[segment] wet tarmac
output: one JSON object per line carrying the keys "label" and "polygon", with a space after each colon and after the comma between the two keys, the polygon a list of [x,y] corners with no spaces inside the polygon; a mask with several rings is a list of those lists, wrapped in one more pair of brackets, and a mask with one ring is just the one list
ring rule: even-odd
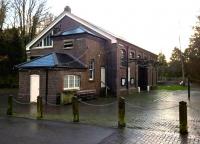
{"label": "wet tarmac", "polygon": [[92,126],[80,124],[67,123],[57,122],[47,121],[37,120],[33,120],[21,118],[7,117],[0,117],[0,144],[97,144],[103,140],[105,138],[111,135],[115,131],[114,129],[98,127],[96,126]]}
{"label": "wet tarmac", "polygon": [[[199,107],[200,103],[200,87],[193,87],[191,93],[191,98],[189,102],[186,90],[172,91],[156,91],[158,90],[148,92],[134,93],[130,95],[125,97],[126,103],[126,123],[127,127],[123,130],[117,130],[117,103],[116,98],[99,98],[95,100],[83,102],[80,103],[80,123],[96,127],[100,126],[105,127],[114,131],[112,134],[108,134],[105,139],[101,140],[100,144],[116,144],[145,143],[200,143],[200,111]],[[60,106],[48,105],[44,105],[44,120],[52,120],[61,123],[71,124],[72,120],[72,110],[71,105]],[[179,101],[183,101],[187,102],[188,118],[188,128],[189,134],[185,136],[179,134]],[[36,104],[27,105],[23,105],[14,103],[14,115],[20,117],[25,117],[35,119],[36,117]],[[0,115],[5,117],[6,106],[5,97],[1,96],[0,99]],[[81,137],[79,137],[78,140],[80,144]]]}

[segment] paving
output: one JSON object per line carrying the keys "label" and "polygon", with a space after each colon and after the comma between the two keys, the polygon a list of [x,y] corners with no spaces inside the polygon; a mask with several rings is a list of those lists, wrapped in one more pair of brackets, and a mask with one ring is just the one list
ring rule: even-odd
{"label": "paving", "polygon": [[65,123],[39,120],[39,121],[27,119],[10,117],[1,117],[0,120],[0,143],[3,144],[80,144],[78,143],[85,144],[97,144],[105,138],[113,134],[114,130],[110,128],[105,128],[80,124]]}
{"label": "paving", "polygon": [[[80,124],[76,125],[72,123],[72,112],[71,105],[61,106],[48,105],[44,107],[44,119],[53,121],[59,125],[60,123],[66,125],[65,130],[71,131],[70,127],[76,130],[72,131],[73,135],[67,135],[71,137],[77,132],[76,129],[80,128],[80,132],[84,132],[83,127],[89,130],[93,128],[97,131],[103,131],[98,134],[91,131],[91,136],[88,132],[87,134],[95,139],[91,142],[94,144],[121,144],[144,143],[153,143],[151,144],[160,143],[200,143],[200,87],[198,86],[192,87],[190,102],[188,99],[186,90],[172,91],[153,91],[149,92],[134,93],[126,97],[126,129],[117,129],[117,102],[115,98],[102,98],[95,100],[83,102],[80,103]],[[188,129],[189,133],[186,135],[179,135],[179,102],[183,101],[187,102],[188,120]],[[15,116],[35,119],[36,105],[21,105],[14,102],[14,108]],[[67,136],[64,140],[66,143],[82,143],[83,139],[90,141],[88,137],[81,134],[77,134],[76,140],[73,142]],[[0,113],[3,118],[5,117],[6,103],[0,105]],[[35,123],[41,123],[41,121],[31,120]],[[51,127],[51,123],[47,120],[48,126],[46,127]],[[52,129],[51,128],[47,131],[51,134]],[[61,130],[59,133],[69,133]],[[47,123],[43,119],[42,124]],[[0,134],[2,133],[2,129],[0,126]],[[109,132],[104,134],[104,130]],[[58,133],[54,133],[56,138]],[[0,100],[6,97],[0,97]],[[102,128],[103,130],[99,130],[98,128]],[[40,134],[44,134],[41,131]]]}

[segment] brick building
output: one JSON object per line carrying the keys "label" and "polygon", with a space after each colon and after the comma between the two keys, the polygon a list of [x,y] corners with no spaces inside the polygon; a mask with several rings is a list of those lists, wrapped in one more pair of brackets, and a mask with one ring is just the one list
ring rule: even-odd
{"label": "brick building", "polygon": [[143,90],[147,90],[147,86],[152,87],[156,85],[157,75],[155,64],[157,57],[156,55],[148,51],[117,37],[102,29],[72,14],[70,8],[66,7],[64,11],[45,29],[26,46],[28,61],[17,66],[19,70],[19,92],[18,99],[22,101],[34,101],[37,95],[41,95],[47,101],[55,103],[57,94],[70,90],[95,90],[98,95],[104,95],[106,89],[113,95],[118,96],[136,90],[138,86]]}

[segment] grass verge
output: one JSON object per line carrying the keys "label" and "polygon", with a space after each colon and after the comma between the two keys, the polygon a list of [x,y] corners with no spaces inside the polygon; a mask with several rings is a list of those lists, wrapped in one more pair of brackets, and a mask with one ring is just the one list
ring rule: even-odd
{"label": "grass verge", "polygon": [[187,90],[187,87],[186,86],[174,85],[159,85],[157,88],[157,90],[168,90],[172,91],[181,90]]}

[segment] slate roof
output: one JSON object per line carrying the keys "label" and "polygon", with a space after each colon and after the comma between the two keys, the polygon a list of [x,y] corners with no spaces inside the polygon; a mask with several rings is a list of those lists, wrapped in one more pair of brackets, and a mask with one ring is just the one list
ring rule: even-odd
{"label": "slate roof", "polygon": [[30,47],[36,42],[50,30],[62,19],[66,16],[81,24],[87,28],[92,30],[98,34],[104,37],[105,38],[110,39],[112,43],[117,43],[117,40],[115,36],[107,31],[106,31],[103,29],[82,19],[80,17],[76,16],[73,14],[67,11],[65,11],[61,13],[50,25],[38,34],[39,35],[35,37],[31,42],[26,45],[26,50],[30,50]]}
{"label": "slate roof", "polygon": [[79,27],[77,27],[72,29],[59,32],[56,34],[53,35],[56,36],[66,36],[78,34],[84,34],[85,33],[90,34],[96,36],[98,36],[93,32],[88,30],[81,26]]}
{"label": "slate roof", "polygon": [[43,68],[61,68],[78,69],[83,69],[87,67],[82,63],[82,62],[75,58],[70,55],[62,53],[57,53],[53,52],[53,53],[48,54],[34,59],[30,61],[20,64],[16,66],[15,67],[19,69],[26,69]]}

